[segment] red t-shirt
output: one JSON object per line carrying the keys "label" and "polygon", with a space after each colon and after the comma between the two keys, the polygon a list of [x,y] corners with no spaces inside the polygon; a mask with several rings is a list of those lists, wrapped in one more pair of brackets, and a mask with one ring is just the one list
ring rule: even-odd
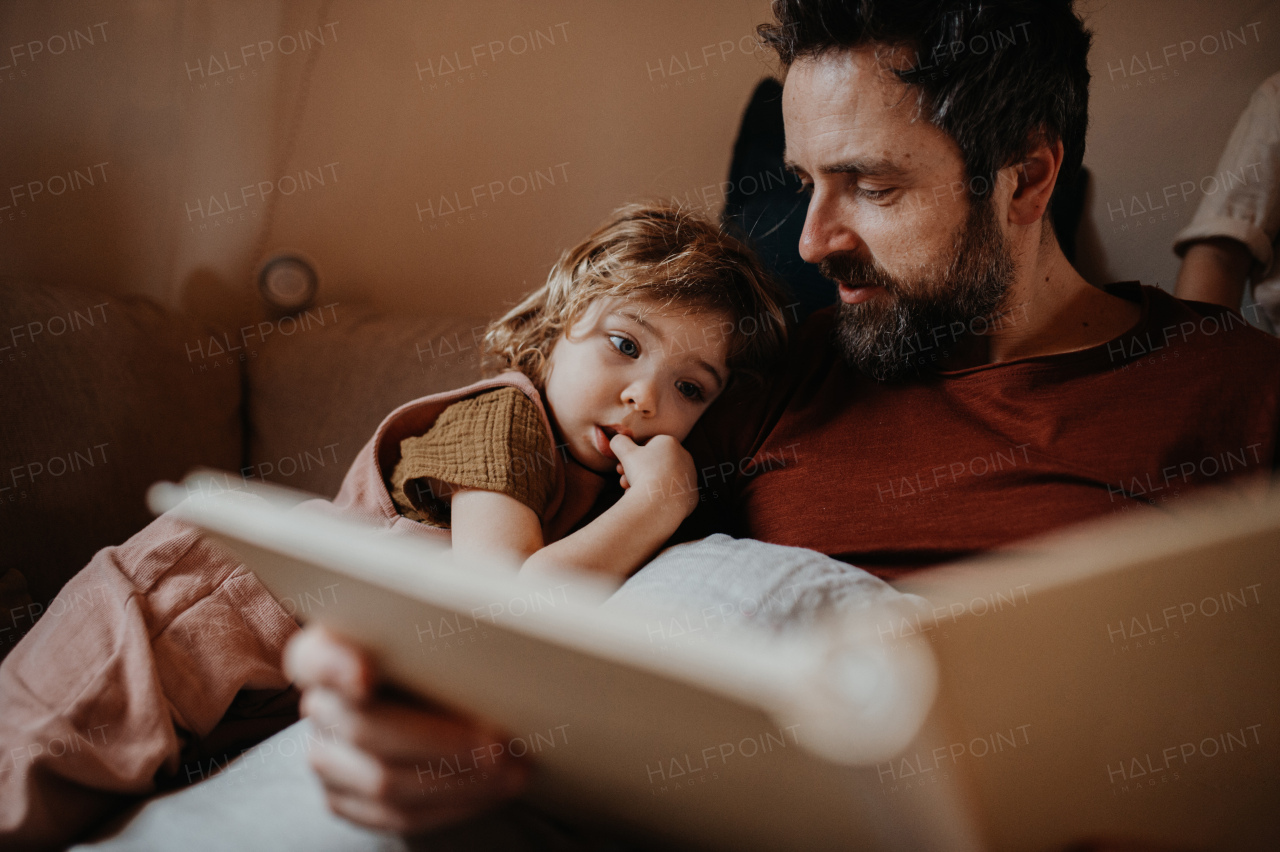
{"label": "red t-shirt", "polygon": [[909,381],[881,384],[846,366],[831,342],[836,312],[823,309],[797,330],[782,373],[753,397],[727,397],[706,414],[688,442],[699,468],[704,500],[688,531],[719,531],[781,544],[812,548],[890,579],[912,569],[949,561],[1058,527],[1146,505],[1162,505],[1197,488],[1274,469],[1280,425],[1280,341],[1251,328],[1236,311],[1176,299],[1157,288],[1116,284],[1111,292],[1141,304],[1141,318],[1131,331],[1108,343],[1071,353],[1027,358],[955,371],[934,371]]}

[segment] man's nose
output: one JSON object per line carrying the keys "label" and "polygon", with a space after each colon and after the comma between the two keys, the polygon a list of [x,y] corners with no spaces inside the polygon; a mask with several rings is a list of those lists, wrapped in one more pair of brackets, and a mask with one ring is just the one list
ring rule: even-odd
{"label": "man's nose", "polygon": [[816,264],[833,254],[857,252],[861,242],[847,211],[842,210],[842,205],[839,198],[818,191],[811,197],[799,244],[799,253],[806,262]]}

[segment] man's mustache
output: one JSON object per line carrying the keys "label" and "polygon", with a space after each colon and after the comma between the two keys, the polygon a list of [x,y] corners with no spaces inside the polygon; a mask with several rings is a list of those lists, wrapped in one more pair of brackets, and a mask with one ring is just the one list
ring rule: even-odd
{"label": "man's mustache", "polygon": [[889,295],[898,295],[901,289],[897,280],[876,264],[848,255],[836,255],[823,259],[818,265],[820,274],[832,281],[842,282],[851,287],[882,287]]}

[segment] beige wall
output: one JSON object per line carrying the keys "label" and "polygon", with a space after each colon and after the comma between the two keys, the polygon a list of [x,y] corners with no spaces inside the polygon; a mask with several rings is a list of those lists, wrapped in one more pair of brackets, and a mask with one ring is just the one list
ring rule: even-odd
{"label": "beige wall", "polygon": [[[0,76],[0,239],[0,273],[147,294],[210,319],[236,321],[254,313],[251,272],[267,251],[288,246],[316,258],[327,300],[459,314],[488,314],[539,282],[559,250],[579,239],[616,203],[643,196],[699,197],[717,207],[739,117],[753,86],[771,67],[747,40],[767,12],[766,0],[478,3],[469,0],[227,3],[119,0],[0,6]],[[1093,120],[1087,163],[1095,175],[1081,267],[1095,281],[1133,277],[1170,286],[1177,267],[1168,243],[1194,209],[1195,195],[1152,218],[1115,214],[1119,200],[1213,173],[1218,153],[1252,88],[1280,65],[1280,4],[1254,0],[1086,0],[1084,7],[1095,30]],[[1192,39],[1198,47],[1154,74],[1131,73],[1133,60]],[[1247,40],[1211,55],[1212,41],[1243,27]],[[473,209],[447,215],[455,198]],[[240,209],[212,213],[214,200]],[[217,73],[213,60],[242,67]]]}
{"label": "beige wall", "polygon": [[[1280,68],[1280,3],[1268,0],[1085,0],[1080,6],[1096,35],[1092,54],[1091,125],[1085,162],[1092,173],[1089,218],[1081,230],[1082,272],[1095,283],[1134,279],[1172,289],[1179,262],[1170,249],[1175,234],[1188,223],[1205,191],[1214,191],[1217,160],[1234,125],[1255,87]],[[1165,187],[1178,185],[1175,201],[1164,200]],[[1197,185],[1182,195],[1188,181]]]}
{"label": "beige wall", "polygon": [[[44,41],[77,28],[97,41],[52,57],[47,49],[30,61],[21,50],[1,87],[0,182],[9,187],[104,162],[95,185],[18,201],[0,232],[0,272],[148,294],[212,318],[234,320],[251,309],[249,280],[264,252],[282,246],[302,250],[318,262],[327,299],[463,314],[488,313],[541,281],[554,258],[623,200],[652,195],[686,195],[724,180],[740,114],[756,81],[770,71],[748,38],[768,7],[764,2],[470,2],[168,3],[59,3],[43,9],[0,6],[0,45]],[[213,61],[242,68],[212,74]],[[214,215],[214,204],[242,209]],[[472,208],[449,216],[458,201]],[[718,190],[704,196],[718,206]]]}

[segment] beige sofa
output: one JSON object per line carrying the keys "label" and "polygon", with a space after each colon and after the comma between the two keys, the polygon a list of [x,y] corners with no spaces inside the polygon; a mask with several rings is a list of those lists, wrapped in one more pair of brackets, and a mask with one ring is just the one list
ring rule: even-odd
{"label": "beige sofa", "polygon": [[0,431],[0,658],[11,648],[51,604],[60,587],[102,547],[120,543],[151,520],[143,496],[151,482],[176,479],[195,466],[207,466],[328,496],[335,494],[349,463],[384,415],[403,401],[475,381],[480,371],[476,345],[483,319],[381,314],[369,308],[324,300],[296,317],[272,317],[267,311],[238,329],[213,329],[145,299],[15,281],[0,282],[0,382],[5,406]]}

